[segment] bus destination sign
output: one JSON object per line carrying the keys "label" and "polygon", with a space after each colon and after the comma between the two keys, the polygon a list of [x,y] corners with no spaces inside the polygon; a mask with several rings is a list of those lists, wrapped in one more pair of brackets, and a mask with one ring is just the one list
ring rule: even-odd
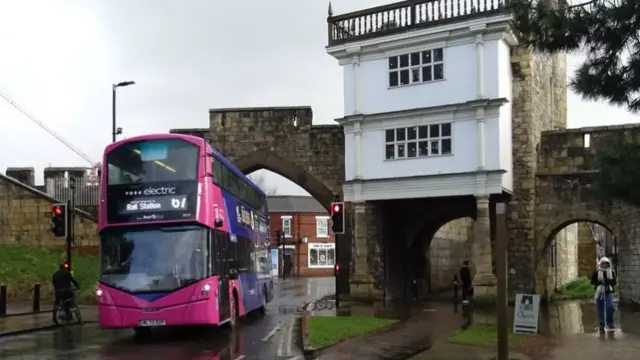
{"label": "bus destination sign", "polygon": [[107,198],[108,222],[140,222],[147,221],[193,219],[196,213],[197,201],[196,193],[197,183],[192,181],[184,183],[156,184],[134,184],[109,186]]}

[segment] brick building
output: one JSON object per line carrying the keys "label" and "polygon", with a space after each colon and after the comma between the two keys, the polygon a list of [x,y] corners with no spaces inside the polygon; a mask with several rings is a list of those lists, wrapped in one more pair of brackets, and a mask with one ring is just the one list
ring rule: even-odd
{"label": "brick building", "polygon": [[[328,212],[317,200],[309,196],[269,196],[268,201],[270,228],[272,235],[272,249],[277,250],[280,263],[278,273],[282,274],[282,264],[292,262],[292,276],[333,276],[333,269],[335,258],[335,247],[334,238],[330,231],[330,217]],[[285,239],[284,252],[284,260],[282,246],[277,247],[275,232],[279,229],[283,230]]]}

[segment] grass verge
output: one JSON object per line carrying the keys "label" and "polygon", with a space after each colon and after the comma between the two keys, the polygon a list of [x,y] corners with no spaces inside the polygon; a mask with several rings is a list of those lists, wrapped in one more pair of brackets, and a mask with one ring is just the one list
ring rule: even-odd
{"label": "grass verge", "polygon": [[307,319],[309,342],[312,347],[317,349],[328,346],[353,337],[396,323],[397,320],[368,317],[326,316],[311,316]]}
{"label": "grass verge", "polygon": [[[497,328],[489,326],[473,325],[466,330],[460,331],[451,337],[448,341],[454,344],[482,346],[496,346],[498,339]],[[509,333],[509,343],[510,347],[517,346],[529,337],[528,336],[519,334]]]}
{"label": "grass verge", "polygon": [[562,288],[552,295],[552,300],[562,300],[581,299],[592,298],[595,294],[595,290],[591,284],[590,279],[586,277],[580,277],[568,283]]}
{"label": "grass verge", "polygon": [[[66,251],[61,248],[48,248],[0,245],[0,284],[6,285],[9,297],[28,300],[32,298],[32,291],[34,284],[41,284],[41,297],[46,298],[52,298],[52,275],[58,268],[59,264],[66,260]],[[73,274],[81,285],[81,289],[78,295],[79,299],[84,300],[93,299],[94,286],[99,276],[99,266],[97,257],[79,253],[72,253]]]}

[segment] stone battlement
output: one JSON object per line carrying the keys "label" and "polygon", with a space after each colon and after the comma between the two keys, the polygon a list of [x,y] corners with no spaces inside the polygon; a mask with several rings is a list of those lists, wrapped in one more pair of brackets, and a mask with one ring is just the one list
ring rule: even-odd
{"label": "stone battlement", "polygon": [[628,143],[633,142],[640,143],[640,124],[626,124],[622,125],[591,127],[546,131],[542,133],[538,158],[538,174],[553,173],[571,173],[596,171],[595,156],[598,150],[615,143]]}
{"label": "stone battlement", "polygon": [[218,125],[223,127],[230,126],[230,122],[249,128],[254,127],[257,129],[265,129],[285,126],[291,129],[311,127],[312,123],[313,114],[311,106],[301,106],[297,107],[259,107],[237,108],[230,108],[210,109],[210,126]]}

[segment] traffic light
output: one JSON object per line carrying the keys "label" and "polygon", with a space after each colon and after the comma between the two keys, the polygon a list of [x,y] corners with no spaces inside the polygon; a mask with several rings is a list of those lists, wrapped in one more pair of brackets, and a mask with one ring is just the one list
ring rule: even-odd
{"label": "traffic light", "polygon": [[334,267],[334,276],[339,276],[340,267],[339,264],[335,264]]}
{"label": "traffic light", "polygon": [[344,234],[345,221],[344,216],[344,202],[333,202],[331,205],[331,210],[332,230],[334,234]]}
{"label": "traffic light", "polygon": [[52,215],[51,219],[52,225],[51,230],[56,237],[66,237],[68,229],[67,228],[68,221],[67,206],[66,204],[59,203],[53,205],[52,210]]}

